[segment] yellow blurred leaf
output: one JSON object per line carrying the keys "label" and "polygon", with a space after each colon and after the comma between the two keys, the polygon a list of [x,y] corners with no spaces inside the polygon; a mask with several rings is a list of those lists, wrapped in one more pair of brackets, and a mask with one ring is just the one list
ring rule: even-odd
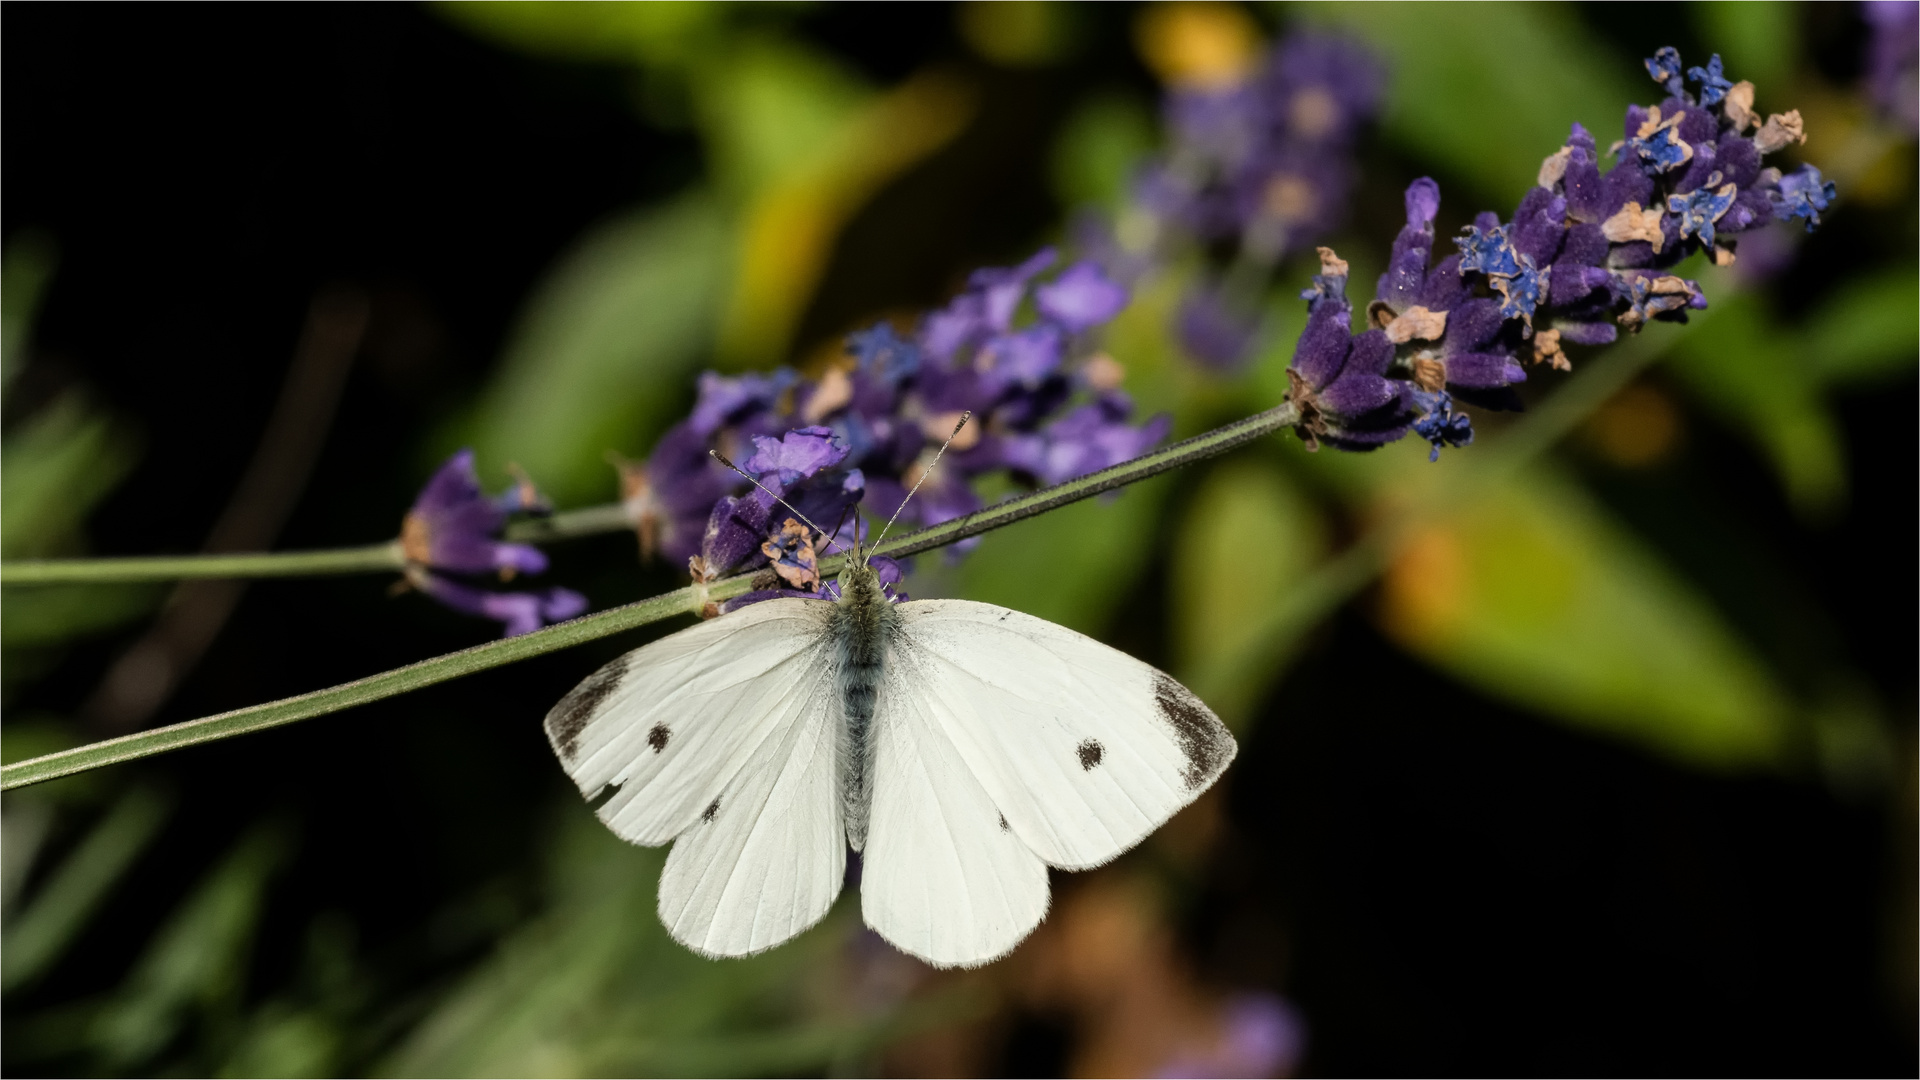
{"label": "yellow blurred leaf", "polygon": [[973,114],[972,89],[956,75],[938,70],[920,73],[883,95],[872,95],[807,53],[768,46],[744,52],[707,95],[708,131],[728,133],[714,139],[720,175],[747,197],[739,239],[739,268],[719,333],[721,364],[731,368],[768,365],[783,360],[793,332],[811,298],[843,225],[887,182],[956,136]]}
{"label": "yellow blurred leaf", "polygon": [[1386,631],[1404,647],[1485,692],[1689,764],[1732,769],[1777,764],[1790,705],[1780,688],[1707,602],[1571,482],[1542,468],[1453,510],[1436,513],[1411,533],[1383,579],[1378,617]]}

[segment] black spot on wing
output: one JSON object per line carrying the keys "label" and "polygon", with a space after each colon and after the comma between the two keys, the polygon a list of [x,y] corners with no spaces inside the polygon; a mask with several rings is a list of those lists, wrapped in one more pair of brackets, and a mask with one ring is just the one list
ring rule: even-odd
{"label": "black spot on wing", "polygon": [[1187,760],[1187,767],[1182,770],[1182,778],[1189,790],[1199,789],[1216,777],[1233,755],[1235,745],[1231,735],[1215,715],[1186,688],[1165,674],[1155,672],[1153,690],[1159,715],[1171,728],[1178,744]]}
{"label": "black spot on wing", "polygon": [[717,796],[703,812],[700,819],[704,822],[710,823],[715,820],[718,811],[720,807],[720,800]]}
{"label": "black spot on wing", "polygon": [[1096,740],[1088,739],[1081,742],[1076,749],[1078,760],[1083,769],[1088,771],[1100,764],[1104,755],[1104,750],[1101,744]]}
{"label": "black spot on wing", "polygon": [[545,718],[544,726],[552,745],[566,763],[571,764],[577,753],[579,737],[598,709],[619,686],[627,671],[625,659],[609,663],[590,675],[557,703]]}
{"label": "black spot on wing", "polygon": [[1003,814],[1000,814],[998,820],[999,829],[1003,832],[1010,832],[1010,826]]}
{"label": "black spot on wing", "polygon": [[656,723],[649,731],[647,737],[648,744],[657,754],[665,750],[672,732],[663,724]]}

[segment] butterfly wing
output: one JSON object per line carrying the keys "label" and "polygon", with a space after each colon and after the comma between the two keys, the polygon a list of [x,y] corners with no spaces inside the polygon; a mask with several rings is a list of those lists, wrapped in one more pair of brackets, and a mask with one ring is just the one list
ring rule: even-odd
{"label": "butterfly wing", "polygon": [[1071,870],[1105,863],[1134,845],[1203,792],[1223,772],[1237,751],[1233,737],[1211,711],[1180,684],[1148,664],[1067,628],[1016,611],[971,601],[939,600],[901,604],[897,671],[915,682],[946,739],[1019,838],[1046,863]]}
{"label": "butterfly wing", "polygon": [[1016,838],[941,723],[916,669],[901,669],[891,651],[875,705],[875,773],[869,829],[863,856],[861,899],[864,921],[894,946],[937,966],[978,966],[1006,954],[1038,924],[1049,905],[1046,867],[1040,858]]}
{"label": "butterfly wing", "polygon": [[556,705],[544,723],[550,743],[584,797],[602,800],[596,813],[616,834],[649,847],[677,839],[661,879],[659,915],[677,941],[708,955],[742,955],[778,945],[821,919],[840,890],[844,874],[844,831],[835,787],[834,740],[840,713],[826,628],[831,604],[783,598],[764,602],[662,638],[607,664]]}

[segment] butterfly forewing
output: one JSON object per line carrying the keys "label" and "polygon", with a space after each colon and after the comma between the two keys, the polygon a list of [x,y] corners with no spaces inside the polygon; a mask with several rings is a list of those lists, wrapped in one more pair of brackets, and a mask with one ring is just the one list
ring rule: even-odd
{"label": "butterfly forewing", "polygon": [[832,605],[814,601],[783,599],[764,602],[657,640],[610,663],[583,682],[549,712],[544,726],[557,756],[584,796],[598,803],[599,817],[622,838],[644,845],[662,845],[694,826],[768,741],[784,739],[831,680],[826,622]]}
{"label": "butterfly forewing", "polygon": [[1072,870],[1102,864],[1134,845],[1210,786],[1235,756],[1234,740],[1215,715],[1170,677],[1133,657],[1064,627],[1012,610],[970,601],[940,600],[901,604],[897,643],[888,678],[924,707],[1020,839],[1049,864]]}

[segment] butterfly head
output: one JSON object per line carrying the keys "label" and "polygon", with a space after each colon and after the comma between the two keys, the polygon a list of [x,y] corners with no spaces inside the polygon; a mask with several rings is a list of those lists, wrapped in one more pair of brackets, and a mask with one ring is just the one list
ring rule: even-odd
{"label": "butterfly head", "polygon": [[856,536],[838,576],[841,597],[847,597],[858,591],[879,591],[881,587],[877,572],[870,563],[871,551]]}

